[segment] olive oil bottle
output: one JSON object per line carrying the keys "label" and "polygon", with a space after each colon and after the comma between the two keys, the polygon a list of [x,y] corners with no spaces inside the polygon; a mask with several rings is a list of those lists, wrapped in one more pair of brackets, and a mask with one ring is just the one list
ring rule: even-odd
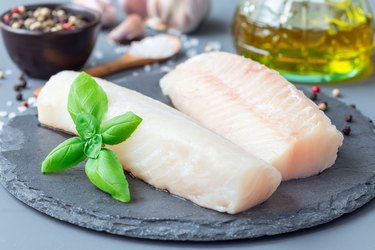
{"label": "olive oil bottle", "polygon": [[367,1],[349,1],[343,0],[339,1],[317,0],[304,1],[298,0],[287,1],[271,0],[242,0],[239,4],[234,17],[232,31],[235,46],[238,53],[262,63],[278,71],[291,81],[304,82],[314,82],[335,81],[354,77],[370,64],[373,46],[373,17],[369,7]]}

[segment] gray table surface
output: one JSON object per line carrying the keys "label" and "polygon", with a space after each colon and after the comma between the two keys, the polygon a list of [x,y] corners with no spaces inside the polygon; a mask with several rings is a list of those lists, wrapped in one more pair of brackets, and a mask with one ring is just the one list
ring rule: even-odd
{"label": "gray table surface", "polygon": [[[265,250],[278,249],[375,249],[375,200],[356,211],[324,225],[284,235],[247,240],[227,242],[202,243],[180,242],[165,242],[134,239],[106,234],[83,229],[54,219],[40,213],[28,207],[10,195],[7,191],[0,187],[0,249],[8,250],[39,249],[89,249],[93,250],[112,249],[198,249],[206,248],[211,249],[249,249],[253,248]],[[202,50],[202,46],[210,41],[220,41],[223,51],[233,51],[230,35],[230,24],[236,1],[226,0],[214,0],[213,9],[207,21],[200,31],[190,36],[198,38],[200,42],[197,51]],[[375,72],[370,68],[362,77],[337,85],[343,93],[341,100],[347,103],[355,103],[357,107],[362,113],[375,120]],[[6,53],[2,40],[0,46],[0,70],[6,70],[8,74],[5,79],[0,80],[0,111],[17,112],[18,105],[14,97],[13,84],[17,82],[19,72]],[[102,34],[98,42],[96,51],[89,62],[94,63],[99,63],[118,56],[113,52],[116,48],[105,43],[105,34]],[[24,1],[0,1],[0,13],[15,5],[24,3],[39,2],[34,0]],[[25,96],[30,96],[33,89],[44,82],[40,80],[33,79],[29,80],[29,89],[24,92]],[[132,77],[132,71],[110,77],[109,79],[115,81],[124,81]],[[324,87],[324,91],[328,93],[334,87]],[[7,118],[0,118],[0,122],[7,122]],[[5,104],[9,101],[13,101],[11,107]],[[370,1],[374,9],[375,0]],[[137,73],[144,73],[143,69],[139,69]]]}

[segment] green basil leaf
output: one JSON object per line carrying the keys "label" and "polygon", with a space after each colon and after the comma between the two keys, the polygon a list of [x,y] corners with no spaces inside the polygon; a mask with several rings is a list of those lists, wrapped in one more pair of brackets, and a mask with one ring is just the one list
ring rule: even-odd
{"label": "green basil leaf", "polygon": [[52,151],[45,159],[42,163],[41,172],[46,173],[53,172],[67,169],[72,167],[76,165],[87,158],[84,153],[85,142],[79,137],[74,137],[69,139],[68,139],[56,147]]}
{"label": "green basil leaf", "polygon": [[130,202],[130,194],[128,184],[124,172],[117,156],[110,150],[103,148],[100,152],[98,159],[89,159],[86,164],[85,169],[86,174],[90,180],[96,187],[105,192],[110,194],[114,199],[124,202]]}
{"label": "green basil leaf", "polygon": [[97,135],[100,129],[100,125],[97,119],[93,116],[87,113],[81,113],[77,116],[76,121],[76,129],[79,135],[86,140],[92,138],[96,133]]}
{"label": "green basil leaf", "polygon": [[105,144],[113,145],[118,144],[128,139],[142,121],[142,118],[131,112],[127,112],[126,114],[115,117],[108,121],[104,123],[103,127],[101,128],[100,132],[102,135],[104,145]]}
{"label": "green basil leaf", "polygon": [[82,72],[74,81],[70,88],[68,100],[68,110],[74,122],[76,123],[77,116],[81,113],[87,113],[93,115],[98,121],[100,124],[108,108],[108,101],[106,93],[104,91],[96,82],[91,76],[84,72]]}
{"label": "green basil leaf", "polygon": [[92,138],[87,141],[86,142],[84,148],[84,153],[87,157],[95,159],[99,156],[100,151],[102,147],[102,139],[101,135],[95,134]]}

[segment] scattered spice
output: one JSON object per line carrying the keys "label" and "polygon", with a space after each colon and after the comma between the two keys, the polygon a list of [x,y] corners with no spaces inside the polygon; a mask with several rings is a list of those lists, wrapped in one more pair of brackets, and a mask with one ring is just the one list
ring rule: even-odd
{"label": "scattered spice", "polygon": [[352,116],[350,113],[348,116],[347,114],[345,118],[346,122],[351,122],[352,120]]}
{"label": "scattered spice", "polygon": [[66,10],[60,9],[52,9],[48,7],[41,7],[34,9],[28,9],[24,6],[19,6],[11,9],[8,13],[3,16],[3,22],[8,25],[15,29],[23,29],[32,31],[53,32],[64,30],[69,30],[83,27],[87,23],[84,19],[72,13],[68,13]]}
{"label": "scattered spice", "polygon": [[321,91],[321,90],[320,86],[316,85],[314,85],[313,87],[312,85],[311,91],[314,93],[320,93]]}
{"label": "scattered spice", "polygon": [[356,105],[354,104],[350,104],[349,106],[354,109],[356,109]]}
{"label": "scattered spice", "polygon": [[373,123],[373,121],[371,120],[368,121],[371,123]]}
{"label": "scattered spice", "polygon": [[319,109],[323,111],[326,111],[328,107],[328,103],[326,102],[322,102],[318,104]]}
{"label": "scattered spice", "polygon": [[22,88],[19,84],[15,84],[17,85],[14,85],[14,91],[18,92],[22,90]]}
{"label": "scattered spice", "polygon": [[18,93],[16,96],[16,100],[18,101],[22,101],[23,100],[23,96],[22,93]]}
{"label": "scattered spice", "polygon": [[342,133],[346,136],[348,136],[351,132],[351,127],[349,126],[345,126],[343,130],[342,128]]}
{"label": "scattered spice", "polygon": [[332,90],[332,96],[337,97],[339,97],[341,94],[339,89],[337,88],[336,88]]}
{"label": "scattered spice", "polygon": [[21,104],[21,106],[28,108],[29,107],[29,103],[27,101],[23,101]]}
{"label": "scattered spice", "polygon": [[5,75],[3,71],[0,70],[0,79],[3,79]]}
{"label": "scattered spice", "polygon": [[312,92],[309,97],[312,101],[315,101],[317,98],[317,94],[313,92]]}

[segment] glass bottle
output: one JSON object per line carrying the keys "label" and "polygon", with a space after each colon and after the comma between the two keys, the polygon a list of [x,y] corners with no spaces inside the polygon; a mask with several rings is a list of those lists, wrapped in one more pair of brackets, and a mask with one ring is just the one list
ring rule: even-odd
{"label": "glass bottle", "polygon": [[367,0],[241,0],[238,5],[233,21],[232,32],[234,43],[238,53],[262,63],[278,71],[289,80],[299,82],[324,82],[341,80],[355,76],[370,64],[373,46],[373,16]]}

